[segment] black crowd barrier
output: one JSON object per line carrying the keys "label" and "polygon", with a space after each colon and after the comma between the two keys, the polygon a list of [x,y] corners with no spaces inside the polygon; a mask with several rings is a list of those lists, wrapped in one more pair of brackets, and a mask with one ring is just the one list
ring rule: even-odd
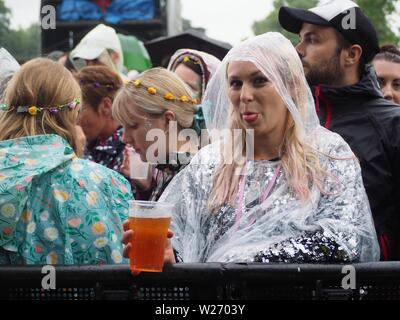
{"label": "black crowd barrier", "polygon": [[166,266],[163,273],[142,273],[137,276],[132,276],[128,266],[55,266],[55,289],[44,289],[42,285],[44,277],[50,273],[42,270],[42,266],[0,266],[0,299],[11,300],[124,300],[128,299],[141,300],[242,300],[265,299],[270,300],[279,299],[302,300],[400,300],[400,262],[378,262],[348,265],[300,264],[252,264],[218,263],[196,264],[178,264]]}

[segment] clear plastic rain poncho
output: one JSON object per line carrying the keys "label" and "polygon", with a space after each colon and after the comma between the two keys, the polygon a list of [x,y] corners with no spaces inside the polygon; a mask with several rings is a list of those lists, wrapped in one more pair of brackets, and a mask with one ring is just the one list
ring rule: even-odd
{"label": "clear plastic rain poncho", "polygon": [[[227,129],[228,118],[232,111],[227,92],[227,65],[233,61],[250,61],[270,80],[285,103],[305,141],[319,151],[320,165],[329,174],[324,180],[325,194],[315,185],[310,185],[311,197],[303,204],[290,187],[279,160],[247,160],[245,165],[247,174],[242,177],[245,181],[243,190],[238,189],[236,205],[242,203],[239,217],[237,208],[230,205],[223,206],[216,212],[210,212],[208,204],[216,170],[221,160],[221,152],[216,152],[222,143],[216,141],[200,150],[188,166],[175,177],[159,200],[174,203],[176,208],[171,227],[174,233],[172,244],[182,262],[328,262],[373,261],[379,260],[380,253],[368,200],[363,185],[360,166],[346,142],[338,135],[327,130],[319,125],[312,96],[305,79],[301,62],[292,44],[279,33],[268,33],[245,41],[232,49],[228,54],[207,88],[203,103],[208,129]],[[261,196],[274,178],[273,187],[265,201]],[[301,113],[297,107],[305,103],[305,112]],[[241,191],[244,201],[239,202]]]}
{"label": "clear plastic rain poncho", "polygon": [[20,66],[18,63],[14,58],[6,49],[2,48],[0,48],[0,101],[2,100],[3,94],[8,82],[11,78],[14,73],[18,70]]}
{"label": "clear plastic rain poncho", "polygon": [[170,59],[167,69],[174,71],[186,56],[199,61],[200,67],[202,69],[203,75],[200,77],[202,78],[201,97],[203,97],[208,83],[215,73],[219,66],[221,62],[219,59],[212,55],[205,52],[200,51],[192,49],[178,49],[173,55]]}

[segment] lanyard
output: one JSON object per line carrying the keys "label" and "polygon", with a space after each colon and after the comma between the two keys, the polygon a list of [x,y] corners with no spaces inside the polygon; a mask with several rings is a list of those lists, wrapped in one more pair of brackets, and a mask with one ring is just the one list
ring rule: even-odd
{"label": "lanyard", "polygon": [[[242,209],[244,202],[244,190],[247,173],[247,164],[244,169],[244,176],[243,174],[241,181],[240,179],[239,192],[239,197],[236,209],[235,210],[235,219],[236,229],[238,228],[239,224],[242,214]],[[281,166],[281,162],[276,168],[274,172],[274,174],[272,178],[268,184],[261,197],[261,202],[264,202],[269,196],[272,189],[275,184],[280,172]]]}

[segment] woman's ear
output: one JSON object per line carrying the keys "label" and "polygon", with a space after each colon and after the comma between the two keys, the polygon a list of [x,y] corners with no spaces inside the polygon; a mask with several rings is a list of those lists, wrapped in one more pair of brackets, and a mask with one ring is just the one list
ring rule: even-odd
{"label": "woman's ear", "polygon": [[176,114],[173,112],[169,110],[165,112],[164,112],[162,116],[163,124],[165,126],[164,129],[166,133],[169,132],[170,124],[171,121],[176,121]]}
{"label": "woman's ear", "polygon": [[176,114],[173,112],[169,110],[165,112],[164,112],[163,116],[167,127],[168,127],[170,121],[176,121]]}
{"label": "woman's ear", "polygon": [[112,100],[108,97],[104,97],[100,103],[99,108],[99,110],[98,108],[100,114],[107,117],[111,117],[112,113]]}

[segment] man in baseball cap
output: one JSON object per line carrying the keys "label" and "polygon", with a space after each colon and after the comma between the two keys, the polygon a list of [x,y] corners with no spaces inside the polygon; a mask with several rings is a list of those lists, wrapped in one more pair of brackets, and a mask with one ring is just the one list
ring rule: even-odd
{"label": "man in baseball cap", "polygon": [[[282,27],[288,31],[300,35],[301,41],[298,45],[297,49],[302,59],[306,75],[310,83],[314,85],[321,84],[333,84],[338,85],[351,84],[347,81],[357,82],[353,72],[358,71],[358,77],[366,65],[379,51],[379,45],[376,30],[369,19],[354,2],[345,0],[335,0],[323,5],[308,10],[286,7],[282,7],[279,12],[279,21]],[[303,52],[305,42],[318,42],[318,49],[325,48],[327,52],[318,51],[313,48],[313,54]],[[334,52],[330,49],[336,45]],[[345,53],[341,51],[347,49]],[[349,62],[348,58],[353,59]]]}
{"label": "man in baseball cap", "polygon": [[304,23],[308,23],[314,25],[324,26],[333,28],[352,44],[357,44],[361,46],[362,50],[362,55],[366,62],[369,62],[379,50],[379,45],[376,31],[370,20],[361,10],[357,4],[352,1],[334,0],[325,5],[313,8],[307,10],[287,7],[281,7],[279,14],[279,21],[283,28],[293,33],[299,33]]}
{"label": "man in baseball cap", "polygon": [[279,14],[279,21],[282,27],[288,31],[299,34],[300,41],[296,47],[303,64],[305,75],[313,92],[317,111],[321,124],[332,131],[339,133],[348,143],[359,160],[361,165],[364,185],[367,192],[381,249],[382,260],[396,260],[400,258],[400,127],[400,108],[384,99],[380,90],[375,71],[369,63],[379,50],[376,30],[369,19],[355,2],[344,0],[335,0],[308,10],[285,7],[281,7]]}

